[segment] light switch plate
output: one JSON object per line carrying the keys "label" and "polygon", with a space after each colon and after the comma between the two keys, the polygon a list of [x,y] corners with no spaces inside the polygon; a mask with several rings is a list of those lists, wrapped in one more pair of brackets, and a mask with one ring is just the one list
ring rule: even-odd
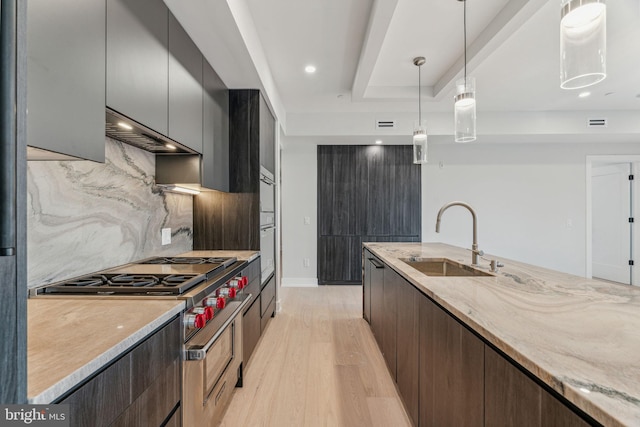
{"label": "light switch plate", "polygon": [[305,216],[304,219],[304,224],[306,225],[310,225],[310,218],[309,216]]}
{"label": "light switch plate", "polygon": [[171,243],[171,228],[164,228],[161,230],[162,244],[163,245],[167,245]]}

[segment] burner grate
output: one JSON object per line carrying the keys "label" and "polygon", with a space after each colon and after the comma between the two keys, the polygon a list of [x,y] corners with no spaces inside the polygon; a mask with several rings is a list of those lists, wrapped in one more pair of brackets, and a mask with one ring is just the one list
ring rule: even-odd
{"label": "burner grate", "polygon": [[145,287],[155,286],[160,283],[160,279],[157,277],[149,275],[140,275],[122,274],[113,277],[107,281],[107,286],[116,286]]}

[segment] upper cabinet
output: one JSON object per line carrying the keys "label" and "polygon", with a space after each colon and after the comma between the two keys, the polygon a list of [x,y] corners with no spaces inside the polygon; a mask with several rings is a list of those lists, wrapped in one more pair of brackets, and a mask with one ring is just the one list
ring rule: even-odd
{"label": "upper cabinet", "polygon": [[169,42],[168,83],[168,136],[173,139],[201,153],[203,149],[203,92],[202,88],[203,72],[203,61],[202,54],[183,28],[173,15],[169,14],[168,38]]}
{"label": "upper cabinet", "polygon": [[69,0],[29,0],[27,9],[28,89],[28,118],[27,125],[28,145],[49,151],[31,150],[28,157],[32,159],[60,159],[63,155],[103,162],[105,158],[104,146],[105,142],[105,0],[85,0],[80,2]]}
{"label": "upper cabinet", "polygon": [[260,96],[260,164],[274,175],[275,173],[275,120],[266,102],[262,96]]}
{"label": "upper cabinet", "polygon": [[168,101],[169,75],[168,71],[169,53],[168,49],[169,11],[161,0],[108,0],[107,5],[107,48],[106,105],[116,111],[164,135],[168,135]]}
{"label": "upper cabinet", "polygon": [[202,186],[208,188],[226,192],[229,192],[229,91],[220,78],[207,61],[203,60],[203,131],[202,164]]}

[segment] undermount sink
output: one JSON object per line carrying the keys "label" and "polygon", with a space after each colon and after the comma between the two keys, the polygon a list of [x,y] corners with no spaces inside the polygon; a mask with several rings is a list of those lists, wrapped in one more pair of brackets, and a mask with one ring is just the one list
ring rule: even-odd
{"label": "undermount sink", "polygon": [[447,258],[406,258],[400,260],[408,265],[428,276],[452,277],[467,276],[486,276],[493,277],[494,275],[488,272],[483,271],[477,268],[472,267]]}

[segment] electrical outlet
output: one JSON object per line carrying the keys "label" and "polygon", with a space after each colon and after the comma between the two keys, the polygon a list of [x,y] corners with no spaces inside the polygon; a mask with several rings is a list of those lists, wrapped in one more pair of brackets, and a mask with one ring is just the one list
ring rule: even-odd
{"label": "electrical outlet", "polygon": [[305,216],[304,219],[304,224],[306,225],[310,225],[310,218],[309,216]]}
{"label": "electrical outlet", "polygon": [[161,244],[163,245],[167,245],[171,243],[171,228],[163,228],[161,231],[161,240],[162,240]]}
{"label": "electrical outlet", "polygon": [[310,267],[310,259],[308,258],[304,258],[303,261],[303,266],[306,268]]}

